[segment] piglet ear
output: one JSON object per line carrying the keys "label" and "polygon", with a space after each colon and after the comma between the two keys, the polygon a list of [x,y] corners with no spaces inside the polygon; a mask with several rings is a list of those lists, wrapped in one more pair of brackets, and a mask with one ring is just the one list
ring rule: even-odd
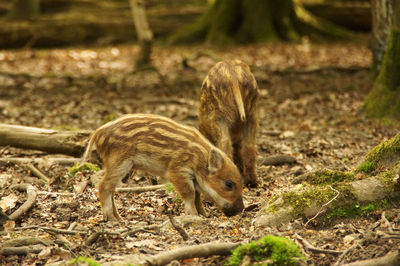
{"label": "piglet ear", "polygon": [[224,160],[223,156],[220,151],[216,150],[217,149],[212,149],[210,152],[210,154],[208,160],[208,169],[211,174],[215,174],[222,166],[224,162]]}

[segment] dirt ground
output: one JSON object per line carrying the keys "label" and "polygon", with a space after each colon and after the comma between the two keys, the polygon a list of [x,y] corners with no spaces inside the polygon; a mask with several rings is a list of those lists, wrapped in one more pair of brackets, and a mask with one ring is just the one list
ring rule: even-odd
{"label": "dirt ground", "polygon": [[[253,222],[262,200],[294,188],[290,180],[303,173],[321,168],[350,170],[357,166],[369,149],[399,132],[399,125],[387,125],[367,119],[362,111],[363,99],[373,84],[370,72],[371,54],[363,37],[360,41],[348,43],[310,44],[306,39],[300,44],[264,44],[216,49],[204,46],[184,47],[156,47],[152,56],[154,65],[159,72],[131,73],[138,50],[134,44],[102,48],[80,48],[41,50],[0,51],[0,122],[4,123],[58,129],[76,129],[93,130],[109,120],[125,113],[155,113],[167,116],[186,124],[196,126],[198,92],[207,71],[217,60],[237,58],[250,64],[259,84],[260,92],[260,128],[258,136],[258,162],[257,173],[261,183],[257,189],[244,189],[245,212],[228,219],[209,202],[205,202],[208,217],[187,225],[185,229],[190,238],[187,242],[172,228],[163,226],[160,230],[153,230],[147,225],[159,225],[168,220],[168,209],[176,216],[183,215],[183,208],[173,193],[162,190],[137,194],[122,192],[116,193],[116,202],[124,221],[114,224],[103,222],[95,187],[90,181],[82,193],[76,193],[77,186],[94,175],[89,171],[79,172],[74,178],[69,175],[69,166],[45,163],[36,165],[50,180],[50,186],[40,184],[25,164],[0,163],[0,192],[3,210],[9,215],[26,201],[26,193],[10,189],[11,185],[30,181],[39,191],[64,193],[40,193],[34,207],[15,222],[8,222],[0,233],[0,242],[24,236],[33,236],[51,240],[49,244],[38,254],[0,256],[0,265],[39,265],[67,260],[79,256],[86,256],[101,262],[121,260],[124,255],[139,254],[154,254],[188,245],[218,241],[238,242],[246,239],[254,240],[268,234],[286,236],[304,249],[307,265],[332,265],[340,259],[342,263],[382,256],[398,248],[399,240],[386,238],[387,229],[383,213],[393,228],[400,228],[399,208],[393,205],[384,210],[373,211],[361,217],[316,221],[305,226],[306,218],[297,220],[287,225],[271,228],[261,227]],[[0,146],[0,157],[56,157],[42,152]],[[297,163],[278,166],[263,165],[264,157],[284,153],[297,159]],[[222,265],[227,257],[216,257],[179,261],[183,265]],[[122,186],[152,185],[155,179],[139,173],[134,173]],[[44,227],[80,230],[86,233],[70,235],[50,234]],[[344,255],[327,252],[314,252],[305,248],[300,238],[323,250],[347,251]],[[92,243],[86,241],[94,232],[115,232],[105,233]],[[126,235],[116,234],[125,228],[143,228]]]}

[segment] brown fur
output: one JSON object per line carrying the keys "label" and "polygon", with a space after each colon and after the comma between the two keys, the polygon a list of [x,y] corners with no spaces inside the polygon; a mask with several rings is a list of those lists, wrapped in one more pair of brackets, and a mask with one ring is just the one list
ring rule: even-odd
{"label": "brown fur", "polygon": [[258,116],[257,112],[258,98],[258,89],[256,81],[250,70],[249,66],[238,60],[233,61],[225,61],[217,63],[209,72],[203,82],[200,95],[199,114],[199,130],[204,135],[215,145],[227,154],[235,163],[241,172],[244,184],[253,187],[257,186],[256,165],[256,135],[258,127]]}
{"label": "brown fur", "polygon": [[89,155],[94,144],[103,161],[105,170],[105,175],[99,185],[99,197],[105,219],[114,220],[119,218],[113,197],[117,184],[132,168],[140,170],[167,178],[172,183],[184,202],[186,214],[195,215],[199,214],[206,215],[200,200],[200,193],[203,193],[215,201],[218,207],[228,216],[241,212],[243,208],[241,179],[239,171],[231,160],[220,150],[211,144],[199,131],[192,127],[185,126],[165,117],[148,114],[134,114],[124,116],[102,126],[93,133],[84,156],[85,161]]}

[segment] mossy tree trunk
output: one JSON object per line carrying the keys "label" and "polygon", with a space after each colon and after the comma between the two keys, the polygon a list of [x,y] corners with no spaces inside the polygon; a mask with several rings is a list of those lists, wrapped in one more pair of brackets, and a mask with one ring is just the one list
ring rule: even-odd
{"label": "mossy tree trunk", "polygon": [[9,17],[12,19],[32,19],[37,17],[40,13],[40,0],[13,0],[12,7],[9,13]]}
{"label": "mossy tree trunk", "polygon": [[335,36],[349,36],[348,32],[326,21],[316,18],[309,13],[299,4],[294,4],[292,0],[281,0],[278,5],[275,0],[215,0],[210,5],[207,11],[196,21],[192,24],[184,26],[183,28],[170,37],[170,43],[176,43],[202,41],[209,43],[220,44],[235,42],[247,43],[252,42],[284,40],[291,41],[298,41],[305,34],[313,34],[328,33]]}
{"label": "mossy tree trunk", "polygon": [[400,61],[400,1],[393,1],[392,4],[393,9],[391,13],[392,15],[392,28],[389,36],[388,43],[385,54],[383,58],[379,73],[375,81],[372,89],[366,98],[365,103],[365,109],[368,116],[393,120],[400,120]]}

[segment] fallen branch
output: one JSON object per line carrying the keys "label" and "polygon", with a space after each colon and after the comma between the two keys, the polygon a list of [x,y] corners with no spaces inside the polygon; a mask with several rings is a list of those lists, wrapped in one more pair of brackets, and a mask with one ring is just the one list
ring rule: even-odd
{"label": "fallen branch", "polygon": [[81,131],[62,131],[14,125],[0,124],[0,146],[9,146],[26,149],[32,149],[44,151],[50,153],[57,153],[71,155],[79,158],[85,149],[84,143],[90,134],[89,132]]}
{"label": "fallen branch", "polygon": [[20,237],[18,238],[7,240],[2,243],[2,247],[11,247],[30,246],[40,244],[46,246],[50,246],[52,242],[50,240],[37,237]]}
{"label": "fallen branch", "polygon": [[209,243],[192,246],[185,247],[159,253],[159,254],[149,257],[140,263],[140,265],[164,265],[174,260],[181,260],[190,258],[201,257],[207,257],[217,255],[229,255],[231,250],[235,248],[242,243],[230,243],[212,242],[214,243]]}
{"label": "fallen branch", "polygon": [[50,165],[56,163],[56,164],[65,165],[72,165],[76,163],[81,161],[81,159],[77,158],[0,158],[0,165],[5,164],[11,163],[18,164],[26,164],[31,163],[44,164],[48,163]]}
{"label": "fallen branch", "polygon": [[20,206],[17,210],[12,213],[9,217],[12,220],[16,220],[26,212],[35,204],[37,195],[36,188],[33,186],[29,184],[18,184],[11,187],[12,189],[16,189],[20,191],[26,191],[27,195],[27,198],[24,204]]}
{"label": "fallen branch", "polygon": [[33,253],[37,254],[41,252],[43,250],[44,246],[40,245],[35,245],[33,246],[14,247],[5,247],[0,250],[0,253],[5,256],[12,255],[28,255],[29,253]]}
{"label": "fallen branch", "polygon": [[153,185],[151,186],[133,187],[120,188],[116,188],[116,192],[123,192],[140,193],[145,192],[158,190],[160,189],[164,189],[165,187],[165,185]]}

